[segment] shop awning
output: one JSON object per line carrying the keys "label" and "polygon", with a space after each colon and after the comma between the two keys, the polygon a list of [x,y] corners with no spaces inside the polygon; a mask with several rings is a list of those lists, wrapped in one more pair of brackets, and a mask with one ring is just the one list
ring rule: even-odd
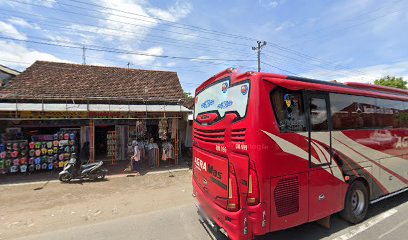
{"label": "shop awning", "polygon": [[192,111],[181,105],[126,105],[104,104],[71,104],[33,103],[0,103],[0,111],[28,111],[51,112],[59,112],[57,111],[66,112],[184,112],[188,113]]}

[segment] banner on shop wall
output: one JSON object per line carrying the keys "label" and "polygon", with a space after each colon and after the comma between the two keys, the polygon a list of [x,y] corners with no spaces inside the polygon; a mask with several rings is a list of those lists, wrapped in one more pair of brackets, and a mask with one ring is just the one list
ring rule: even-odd
{"label": "banner on shop wall", "polygon": [[[44,119],[67,118],[81,118],[85,119],[92,118],[100,119],[119,118],[124,118],[122,119],[131,118],[135,118],[156,117],[161,117],[163,114],[158,112],[154,113],[148,113],[148,115],[144,112],[83,112],[55,111],[55,112],[23,111],[13,112],[9,111],[0,111],[0,118],[12,118],[35,119]],[[174,116],[179,116],[175,113],[166,113],[169,117]]]}

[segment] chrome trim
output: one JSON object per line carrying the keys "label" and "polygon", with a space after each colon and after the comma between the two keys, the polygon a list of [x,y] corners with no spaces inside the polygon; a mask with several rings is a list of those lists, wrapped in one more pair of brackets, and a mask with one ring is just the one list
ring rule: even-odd
{"label": "chrome trim", "polygon": [[408,191],[408,187],[406,188],[405,188],[396,192],[392,193],[387,195],[374,200],[369,203],[372,204],[373,204],[386,199],[394,196],[404,192]]}

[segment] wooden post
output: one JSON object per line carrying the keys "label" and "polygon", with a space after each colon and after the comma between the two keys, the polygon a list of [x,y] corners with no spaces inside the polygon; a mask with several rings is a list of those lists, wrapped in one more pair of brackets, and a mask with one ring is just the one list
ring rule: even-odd
{"label": "wooden post", "polygon": [[96,162],[95,161],[95,124],[94,119],[90,119],[90,160],[89,158],[90,163]]}

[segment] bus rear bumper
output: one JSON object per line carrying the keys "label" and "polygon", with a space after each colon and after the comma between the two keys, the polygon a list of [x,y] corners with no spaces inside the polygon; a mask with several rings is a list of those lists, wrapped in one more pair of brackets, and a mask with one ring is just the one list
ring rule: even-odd
{"label": "bus rear bumper", "polygon": [[235,240],[243,240],[252,239],[252,234],[248,230],[248,222],[242,209],[236,212],[230,212],[222,208],[216,204],[204,194],[201,189],[199,189],[193,181],[193,196],[195,196],[199,204],[197,205],[199,214],[214,230],[218,230],[218,228],[222,228],[227,233],[225,233],[230,239]]}

